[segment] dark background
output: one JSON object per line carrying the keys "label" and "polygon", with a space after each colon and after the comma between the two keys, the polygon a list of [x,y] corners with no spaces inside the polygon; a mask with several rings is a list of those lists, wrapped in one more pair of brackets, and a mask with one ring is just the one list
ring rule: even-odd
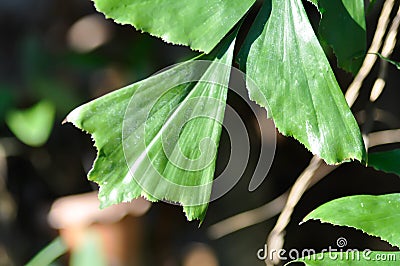
{"label": "dark background", "polygon": [[[69,36],[72,26],[81,19],[97,13],[89,0],[1,0],[0,5],[0,95],[0,144],[5,149],[7,166],[5,179],[7,191],[12,195],[12,200],[2,197],[0,206],[11,206],[13,211],[0,214],[0,265],[22,265],[59,234],[47,224],[47,214],[53,201],[60,197],[96,190],[97,186],[86,180],[86,175],[95,156],[95,149],[89,136],[69,124],[61,125],[62,120],[75,107],[94,98],[146,77],[163,68],[198,54],[185,47],[169,45],[156,38],[137,32],[133,27],[118,25],[98,14],[109,34],[109,39],[98,47],[89,51],[82,51],[72,45]],[[264,265],[256,256],[257,250],[263,247],[266,238],[277,217],[214,241],[207,234],[207,228],[216,222],[233,215],[262,205],[286,191],[309,162],[311,154],[295,140],[278,135],[277,149],[274,162],[267,178],[259,189],[252,193],[247,190],[251,172],[251,163],[245,175],[234,189],[222,198],[210,204],[205,221],[199,228],[198,222],[187,222],[180,207],[161,203],[153,204],[148,213],[138,219],[143,236],[137,240],[140,244],[140,265],[184,265],[184,259],[199,242],[209,247],[221,265]],[[390,250],[391,246],[375,238],[364,235],[359,231],[311,222],[298,226],[301,219],[311,210],[325,202],[338,197],[357,194],[384,194],[400,191],[400,180],[396,175],[383,174],[354,162],[341,166],[306,193],[300,202],[287,229],[285,246],[286,250],[309,248],[320,249],[335,245],[337,237],[346,237],[349,248]],[[35,148],[26,145],[17,140],[4,122],[7,112],[16,108],[27,108],[44,98],[56,105],[56,117],[50,138],[43,146]],[[374,123],[373,131],[400,127],[400,111],[398,107],[400,76],[395,67],[389,66],[386,89],[376,103],[376,107],[388,111],[394,118],[390,124],[379,122]],[[234,96],[229,95],[229,103],[238,108],[246,123],[252,139],[252,159],[256,161],[259,150],[259,141],[251,114]],[[366,82],[353,110],[355,114],[366,107],[370,89],[378,71],[376,66]],[[383,0],[378,2],[367,18],[368,44],[371,40]],[[342,88],[346,89],[353,77],[336,67],[335,58],[328,51],[335,73]],[[222,136],[218,167],[222,168],[229,154],[229,139],[224,131]],[[304,3],[314,26],[318,24],[318,13],[312,5]],[[237,48],[256,12],[254,8],[245,22]],[[64,256],[55,265],[67,265],[68,256]],[[392,58],[399,60],[400,53],[397,45]],[[374,149],[385,149],[393,146]]]}

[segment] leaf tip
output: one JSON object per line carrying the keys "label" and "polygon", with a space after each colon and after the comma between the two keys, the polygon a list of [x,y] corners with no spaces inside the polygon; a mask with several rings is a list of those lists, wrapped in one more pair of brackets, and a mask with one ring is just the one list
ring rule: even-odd
{"label": "leaf tip", "polygon": [[79,119],[81,112],[82,106],[80,106],[76,108],[69,113],[62,122],[62,124],[68,123],[69,122],[75,125],[76,127],[76,124]]}

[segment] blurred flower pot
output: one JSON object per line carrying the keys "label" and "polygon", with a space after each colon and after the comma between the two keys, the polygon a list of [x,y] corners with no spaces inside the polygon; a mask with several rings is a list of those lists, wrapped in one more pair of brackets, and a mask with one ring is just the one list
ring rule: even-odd
{"label": "blurred flower pot", "polygon": [[50,225],[59,230],[61,236],[69,248],[70,252],[70,265],[95,265],[130,266],[141,265],[141,257],[140,259],[143,227],[142,221],[139,217],[147,212],[151,205],[149,202],[141,198],[135,200],[129,203],[124,203],[111,206],[102,210],[99,209],[99,202],[96,192],[82,194],[64,197],[57,200],[52,205],[48,218]]}

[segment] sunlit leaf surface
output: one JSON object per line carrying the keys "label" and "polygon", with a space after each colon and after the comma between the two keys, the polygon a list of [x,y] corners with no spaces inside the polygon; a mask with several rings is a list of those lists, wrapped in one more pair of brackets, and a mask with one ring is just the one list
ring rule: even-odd
{"label": "sunlit leaf surface", "polygon": [[277,127],[284,135],[293,136],[306,146],[312,153],[318,155],[331,165],[352,159],[365,160],[365,149],[359,128],[345,100],[323,51],[314,33],[300,0],[287,1],[275,0],[267,0],[259,14],[238,57],[241,65],[245,64],[248,78],[254,80],[259,88],[251,86],[251,82],[247,82],[251,98],[261,105],[270,109],[269,113],[274,120]]}
{"label": "sunlit leaf surface", "polygon": [[376,236],[386,241],[395,246],[400,247],[400,231],[398,230],[400,227],[400,194],[396,194],[380,195],[381,196],[363,195],[351,196],[337,199],[324,204],[313,211],[304,218],[304,221],[312,220],[318,220],[336,225],[352,227],[361,230],[369,235]]}
{"label": "sunlit leaf surface", "polygon": [[256,0],[210,0],[204,1],[182,0],[178,1],[174,0],[94,0],[97,10],[105,14],[107,18],[112,18],[118,23],[132,25],[139,30],[149,33],[171,43],[187,45],[193,49],[203,51],[207,53],[211,51],[233,27],[245,14]]}
{"label": "sunlit leaf surface", "polygon": [[[221,64],[231,65],[233,53],[234,41],[232,33],[209,56],[212,60],[203,68],[191,68],[192,61],[186,62],[146,79],[111,93],[77,108],[68,115],[67,121],[88,132],[93,136],[98,153],[95,163],[88,177],[100,185],[99,199],[102,207],[117,203],[130,201],[142,195],[153,201],[164,199],[182,204],[188,219],[203,219],[208,205],[215,166],[215,162],[225,107],[230,71],[229,67],[219,68]],[[186,82],[200,79],[204,81],[194,82]]]}

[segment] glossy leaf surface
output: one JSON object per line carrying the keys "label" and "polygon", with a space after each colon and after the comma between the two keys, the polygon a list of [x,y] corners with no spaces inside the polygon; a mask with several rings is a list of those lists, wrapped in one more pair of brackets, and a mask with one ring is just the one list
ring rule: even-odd
{"label": "glossy leaf surface", "polygon": [[247,83],[250,93],[250,97],[262,106],[270,109],[268,113],[272,116],[277,127],[284,135],[292,136],[300,141],[314,154],[318,155],[331,165],[352,159],[365,160],[365,149],[359,128],[345,100],[323,51],[314,33],[300,0],[287,1],[273,0],[267,0],[260,12],[239,55],[239,61],[241,65],[246,64],[246,71],[248,78],[254,80],[259,88],[255,88],[248,79]]}
{"label": "glossy leaf surface", "polygon": [[203,67],[191,69],[192,61],[186,62],[146,79],[104,96],[77,108],[68,115],[67,121],[88,132],[93,136],[98,153],[95,163],[89,174],[89,179],[100,184],[99,198],[103,207],[122,202],[127,202],[142,195],[152,201],[164,199],[182,204],[189,220],[204,218],[210,196],[216,156],[224,113],[230,71],[230,67],[218,68],[220,64],[231,65],[234,45],[234,39],[232,33],[209,57],[213,60]]}
{"label": "glossy leaf surface", "polygon": [[223,38],[245,14],[256,0],[212,0],[202,1],[182,0],[178,1],[174,0],[94,0],[97,10],[105,14],[107,18],[113,18],[117,23],[133,25],[136,29],[144,31],[161,38],[165,41],[175,44],[189,45],[192,49],[203,51],[209,53]]}
{"label": "glossy leaf surface", "polygon": [[313,211],[304,218],[304,221],[312,220],[318,220],[336,225],[352,227],[361,230],[370,235],[378,237],[386,241],[395,246],[400,247],[400,231],[397,229],[400,228],[400,194],[390,194],[386,195],[375,196],[369,195],[362,195],[352,196],[336,199],[322,205]]}

